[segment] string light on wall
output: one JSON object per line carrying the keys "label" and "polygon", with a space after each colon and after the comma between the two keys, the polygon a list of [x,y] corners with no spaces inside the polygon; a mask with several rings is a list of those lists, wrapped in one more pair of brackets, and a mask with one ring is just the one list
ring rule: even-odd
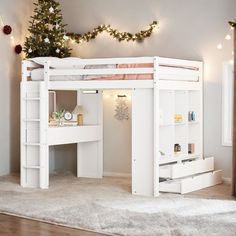
{"label": "string light on wall", "polygon": [[2,29],[2,32],[6,35],[12,35],[10,37],[10,39],[14,47],[14,50],[16,54],[21,54],[22,50],[22,46],[20,44],[16,44],[15,41],[15,39],[13,35],[10,34],[12,33],[12,27],[9,25],[4,24],[4,22],[2,17],[0,14],[0,21]]}
{"label": "string light on wall", "polygon": [[76,42],[77,43],[79,44],[84,42],[88,42],[93,39],[94,39],[100,34],[104,32],[108,33],[109,35],[120,42],[123,41],[128,41],[126,42],[133,41],[142,42],[144,39],[150,37],[153,32],[153,31],[158,25],[158,21],[154,21],[150,24],[149,24],[146,30],[142,30],[134,34],[127,32],[122,32],[117,29],[114,28],[109,25],[105,25],[105,24],[99,26],[95,28],[90,32],[90,31],[84,34],[69,33],[65,34],[70,38],[72,43]]}
{"label": "string light on wall", "polygon": [[[231,40],[233,36],[232,34],[233,30],[236,25],[236,23],[231,21],[229,23],[230,27],[227,34],[226,35],[224,39],[227,41],[230,41]],[[223,48],[223,43],[218,43],[217,45],[217,49],[220,50],[224,49]],[[230,64],[233,64],[234,62],[233,58],[232,60],[231,58],[229,61]],[[232,50],[232,55],[234,55],[234,53]]]}

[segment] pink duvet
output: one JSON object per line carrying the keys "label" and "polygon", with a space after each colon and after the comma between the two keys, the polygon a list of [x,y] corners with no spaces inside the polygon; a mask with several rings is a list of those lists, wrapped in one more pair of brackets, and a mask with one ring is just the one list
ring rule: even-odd
{"label": "pink duvet", "polygon": [[[87,80],[152,80],[153,78],[152,74],[116,74],[118,75],[107,76],[103,76],[99,77],[90,78]],[[148,63],[144,64],[121,64],[117,65],[117,68],[152,68],[153,66],[153,64],[151,63]]]}

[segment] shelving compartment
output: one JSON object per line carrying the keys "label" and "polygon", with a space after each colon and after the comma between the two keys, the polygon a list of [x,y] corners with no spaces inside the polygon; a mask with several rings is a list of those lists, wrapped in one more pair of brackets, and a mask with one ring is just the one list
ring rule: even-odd
{"label": "shelving compartment", "polygon": [[160,108],[159,112],[160,111],[159,115],[160,117],[159,138],[159,151],[161,158],[169,158],[173,156],[174,152],[173,153],[174,132],[174,91],[172,90],[161,90],[160,93],[160,102],[159,104]]}
{"label": "shelving compartment", "polygon": [[201,100],[201,96],[200,91],[189,91],[189,105],[188,112],[194,112],[194,117],[195,119],[193,121],[189,120],[188,125],[189,123],[188,130],[188,143],[193,146],[193,150],[191,151],[189,149],[189,154],[194,154],[203,152],[202,151],[202,140],[198,138],[201,137],[202,137],[202,117],[201,106],[202,108]]}

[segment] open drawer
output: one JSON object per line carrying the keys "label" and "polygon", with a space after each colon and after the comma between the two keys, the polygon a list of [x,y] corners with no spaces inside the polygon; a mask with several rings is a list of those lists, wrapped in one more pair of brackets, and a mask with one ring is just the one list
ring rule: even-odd
{"label": "open drawer", "polygon": [[160,186],[160,192],[178,193],[182,194],[198,190],[204,188],[216,185],[222,183],[222,170],[218,170],[216,171],[210,172],[193,176],[180,179],[172,180],[168,180],[160,183],[159,188]]}
{"label": "open drawer", "polygon": [[208,158],[189,161],[188,161],[181,163],[167,165],[161,166],[159,168],[159,176],[162,178],[167,178],[174,179],[183,177],[193,175],[200,173],[202,173],[212,171],[214,170],[214,157],[208,157]]}

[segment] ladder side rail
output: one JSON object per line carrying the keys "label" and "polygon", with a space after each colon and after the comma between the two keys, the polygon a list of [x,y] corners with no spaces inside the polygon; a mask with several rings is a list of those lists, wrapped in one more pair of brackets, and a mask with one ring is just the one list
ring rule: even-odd
{"label": "ladder side rail", "polygon": [[49,61],[45,61],[44,66],[44,81],[40,83],[40,113],[39,111],[40,117],[40,125],[39,129],[40,141],[40,156],[39,154],[40,161],[39,159],[40,165],[40,174],[39,178],[40,188],[48,188],[49,182],[49,153],[48,149],[49,149],[47,140],[48,130],[48,121],[49,117],[48,110],[49,97],[48,92],[49,75],[50,63]]}

